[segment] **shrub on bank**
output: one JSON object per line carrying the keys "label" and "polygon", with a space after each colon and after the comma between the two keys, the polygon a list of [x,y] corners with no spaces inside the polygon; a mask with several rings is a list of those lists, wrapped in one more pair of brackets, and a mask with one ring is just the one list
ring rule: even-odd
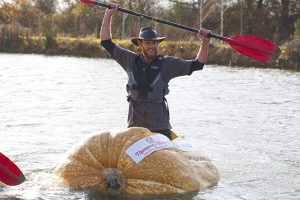
{"label": "shrub on bank", "polygon": [[27,37],[29,35],[29,31],[27,29],[17,25],[16,26],[6,25],[0,25],[0,51],[5,52],[14,52],[14,50],[24,46],[24,40],[19,36],[22,35],[23,37]]}
{"label": "shrub on bank", "polygon": [[283,58],[279,60],[282,63],[279,65],[291,66],[290,69],[296,70],[300,70],[300,39],[296,39],[284,45],[283,49],[284,49],[283,53],[281,57]]}
{"label": "shrub on bank", "polygon": [[[56,55],[67,55],[100,58],[108,58],[109,56],[103,48],[100,48],[100,40],[93,38],[79,38],[57,37],[53,38],[52,45],[47,45],[47,38],[42,36],[30,36],[28,31],[14,27],[4,26],[0,26],[0,52],[17,53],[30,53]],[[208,62],[209,64],[250,67],[273,68],[299,70],[300,40],[298,39],[288,43],[282,47],[282,54],[278,60],[278,62],[266,63],[257,62],[239,54],[228,45],[219,43],[213,41],[209,48],[209,55]],[[179,41],[175,42],[171,41],[163,41],[160,46],[160,54],[167,55],[175,56],[186,59],[195,59],[201,43],[198,41],[189,40],[191,41]],[[139,48],[131,43],[130,40],[114,40],[114,42],[125,48],[138,52]]]}

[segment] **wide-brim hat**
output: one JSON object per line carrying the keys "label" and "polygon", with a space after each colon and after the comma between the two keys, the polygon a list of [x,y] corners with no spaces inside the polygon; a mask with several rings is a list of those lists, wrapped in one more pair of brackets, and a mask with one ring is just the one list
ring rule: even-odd
{"label": "wide-brim hat", "polygon": [[138,46],[138,40],[150,40],[159,41],[159,42],[163,41],[166,37],[159,37],[159,35],[158,35],[156,30],[152,27],[143,27],[145,28],[141,28],[139,33],[139,37],[135,37],[131,39],[131,41],[134,45]]}

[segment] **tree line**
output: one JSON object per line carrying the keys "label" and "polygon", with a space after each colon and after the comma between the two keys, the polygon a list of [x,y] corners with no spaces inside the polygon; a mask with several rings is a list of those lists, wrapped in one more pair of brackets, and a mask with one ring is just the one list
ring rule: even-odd
{"label": "tree line", "polygon": [[[210,29],[214,33],[229,36],[244,34],[256,35],[270,40],[280,44],[300,37],[300,0],[188,0],[168,0],[169,4],[165,6],[160,5],[158,0],[115,0],[110,2],[119,4],[120,6],[131,10],[189,26],[196,28],[203,27]],[[54,37],[58,35],[72,37],[96,37],[99,35],[102,18],[106,9],[84,4],[79,1],[71,0],[63,0],[63,7],[59,4],[58,0],[12,0],[10,3],[0,0],[0,26],[4,27],[8,26],[32,36],[39,36]],[[145,26],[156,26],[161,35],[166,35],[169,40],[188,40],[193,38],[195,34],[192,34],[186,31],[182,31],[166,25],[159,24],[121,13],[114,17],[112,28],[114,38],[124,39],[132,37],[138,34],[139,28]]]}

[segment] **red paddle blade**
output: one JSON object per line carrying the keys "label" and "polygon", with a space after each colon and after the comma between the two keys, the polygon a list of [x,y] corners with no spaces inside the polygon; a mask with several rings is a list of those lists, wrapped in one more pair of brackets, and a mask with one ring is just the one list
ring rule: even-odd
{"label": "red paddle blade", "polygon": [[11,160],[1,153],[0,154],[0,181],[5,184],[11,186],[19,185],[25,181],[25,177],[21,171]]}
{"label": "red paddle blade", "polygon": [[82,2],[86,4],[90,4],[94,3],[94,0],[81,0]]}
{"label": "red paddle blade", "polygon": [[281,52],[280,48],[278,47],[273,43],[265,39],[256,36],[244,35],[239,35],[241,36],[237,36],[230,38],[228,38],[224,37],[223,40],[229,43],[231,47],[237,51],[241,54],[253,59],[256,60],[263,62],[269,62],[273,60],[275,60],[280,56]]}

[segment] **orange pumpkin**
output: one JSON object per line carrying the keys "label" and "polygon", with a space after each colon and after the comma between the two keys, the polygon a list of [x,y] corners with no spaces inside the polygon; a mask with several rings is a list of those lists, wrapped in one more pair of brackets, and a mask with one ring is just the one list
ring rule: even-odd
{"label": "orange pumpkin", "polygon": [[143,195],[150,194],[166,194],[181,193],[198,190],[216,185],[219,179],[219,173],[215,166],[204,156],[198,153],[182,151],[175,148],[171,148],[161,149],[150,154],[137,164],[124,152],[133,144],[143,138],[155,134],[144,128],[133,127],[122,131],[113,133],[108,131],[94,134],[88,138],[68,153],[67,159],[55,169],[55,173],[59,176],[63,183],[74,189],[96,189],[104,192],[108,192],[112,191],[125,194]]}

